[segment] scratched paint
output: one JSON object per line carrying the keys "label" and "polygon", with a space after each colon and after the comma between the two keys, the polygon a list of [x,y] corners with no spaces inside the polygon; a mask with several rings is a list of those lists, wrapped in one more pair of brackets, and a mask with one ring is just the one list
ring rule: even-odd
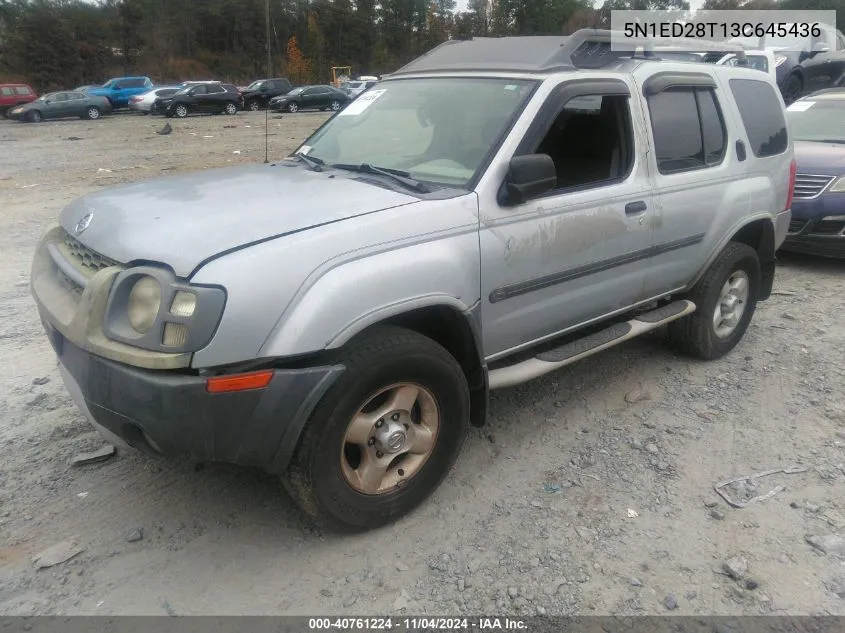
{"label": "scratched paint", "polygon": [[625,234],[629,229],[618,213],[607,207],[601,207],[585,212],[561,214],[540,223],[536,230],[524,237],[511,236],[506,240],[504,257],[506,265],[511,266],[530,256],[535,259],[538,255],[543,263],[563,258],[586,250],[604,241]]}

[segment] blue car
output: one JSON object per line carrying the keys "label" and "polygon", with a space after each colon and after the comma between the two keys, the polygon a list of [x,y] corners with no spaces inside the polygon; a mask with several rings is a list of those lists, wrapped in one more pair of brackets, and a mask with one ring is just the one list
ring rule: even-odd
{"label": "blue car", "polygon": [[85,91],[88,95],[101,96],[107,98],[114,109],[128,107],[130,99],[133,96],[144,94],[153,88],[153,83],[149,77],[121,77],[111,79],[100,87],[96,88],[90,88]]}
{"label": "blue car", "polygon": [[780,250],[798,252],[834,258],[845,258],[845,88],[824,90],[796,101],[786,109],[793,138],[797,165],[792,206],[792,219],[786,239]]}

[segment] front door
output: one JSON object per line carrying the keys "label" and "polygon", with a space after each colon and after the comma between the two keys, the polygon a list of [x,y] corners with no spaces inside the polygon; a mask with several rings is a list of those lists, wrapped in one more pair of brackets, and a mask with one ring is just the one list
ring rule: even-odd
{"label": "front door", "polygon": [[557,171],[557,188],[539,198],[513,206],[498,204],[495,191],[479,190],[481,214],[482,299],[484,352],[491,360],[610,314],[623,311],[646,298],[647,260],[652,243],[653,203],[640,105],[627,79],[566,81],[553,88],[516,147],[508,156],[508,141],[503,147],[501,160],[509,161],[512,155],[543,153],[553,158]]}
{"label": "front door", "polygon": [[69,105],[67,93],[56,93],[50,97],[49,102],[45,104],[44,110],[42,114],[43,118],[48,119],[64,118],[68,116]]}

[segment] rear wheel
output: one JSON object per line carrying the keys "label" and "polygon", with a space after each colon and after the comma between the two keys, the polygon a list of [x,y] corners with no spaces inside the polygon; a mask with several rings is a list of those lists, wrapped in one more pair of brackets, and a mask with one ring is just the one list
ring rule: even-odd
{"label": "rear wheel", "polygon": [[730,242],[687,297],[697,305],[696,312],[669,324],[670,336],[685,352],[706,360],[717,359],[731,351],[742,338],[755,311],[761,280],[761,268],[757,251],[744,243]]}
{"label": "rear wheel", "polygon": [[32,110],[26,115],[26,120],[33,123],[42,122],[43,118],[39,110]]}
{"label": "rear wheel", "polygon": [[288,104],[287,108],[289,112],[294,113],[298,111],[299,107],[297,103],[296,102],[292,102]]}
{"label": "rear wheel", "polygon": [[395,327],[380,327],[350,342],[343,351],[339,360],[347,369],[316,408],[304,430],[283,483],[304,512],[320,522],[341,531],[360,531],[391,523],[416,507],[436,489],[457,458],[467,432],[469,417],[469,393],[463,371],[452,355],[432,340],[412,331]]}
{"label": "rear wheel", "polygon": [[95,120],[100,118],[101,114],[100,109],[94,106],[90,106],[86,111],[86,118],[90,120]]}
{"label": "rear wheel", "polygon": [[236,103],[232,102],[227,102],[224,107],[224,113],[228,115],[235,115],[238,111],[238,107]]}
{"label": "rear wheel", "polygon": [[341,104],[339,100],[332,100],[330,107],[333,111],[337,111],[341,108]]}

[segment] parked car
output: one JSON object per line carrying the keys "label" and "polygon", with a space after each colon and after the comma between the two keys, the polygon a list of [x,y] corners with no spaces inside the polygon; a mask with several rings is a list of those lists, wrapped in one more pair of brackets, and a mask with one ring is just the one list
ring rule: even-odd
{"label": "parked car", "polygon": [[845,88],[824,90],[793,102],[786,110],[794,141],[797,169],[791,222],[782,250],[836,258],[845,258]]}
{"label": "parked car", "polygon": [[[568,37],[451,40],[399,69],[320,126],[286,161],[204,171],[102,190],[71,202],[37,245],[30,286],[69,392],[81,410],[112,443],[166,456],[256,466],[278,475],[306,513],[329,526],[353,531],[390,523],[419,505],[443,480],[458,457],[469,426],[485,424],[489,391],[523,383],[666,324],[680,350],[710,360],[729,354],[746,333],[758,303],[770,297],[778,249],[789,226],[795,164],[782,99],[768,75],[748,68],[622,59],[608,32],[581,30]],[[237,213],[247,199],[255,212]]]}
{"label": "parked car", "polygon": [[31,102],[37,98],[37,93],[29,84],[13,83],[0,84],[0,114],[7,113],[11,108]]}
{"label": "parked car", "polygon": [[88,84],[90,85],[85,85],[79,86],[73,89],[73,91],[78,92],[85,92],[91,89],[99,88],[103,87],[99,84],[92,85]]}
{"label": "parked car", "polygon": [[276,78],[272,79],[261,79],[255,81],[241,91],[243,99],[244,109],[255,111],[266,108],[269,101],[274,97],[285,95],[291,91],[293,87],[287,78]]}
{"label": "parked car", "polygon": [[162,99],[171,97],[182,88],[179,86],[166,86],[159,87],[142,94],[130,97],[129,104],[130,109],[145,114],[150,114],[153,106],[157,99]]}
{"label": "parked car", "polygon": [[216,114],[223,113],[231,115],[237,114],[240,108],[241,100],[241,94],[234,85],[219,83],[203,83],[187,86],[179,90],[170,97],[159,98],[157,108],[164,110],[165,116],[183,118],[192,113],[211,113]]}
{"label": "parked car", "polygon": [[12,119],[34,123],[50,119],[73,118],[85,118],[93,120],[99,119],[102,115],[112,113],[112,108],[107,98],[74,91],[50,93],[43,95],[34,101],[14,108],[8,112],[7,116]]}
{"label": "parked car", "polygon": [[352,101],[365,91],[377,84],[378,80],[372,80],[366,81],[359,80],[355,81],[348,81],[341,84],[340,89],[347,93]]}
{"label": "parked car", "polygon": [[276,97],[270,100],[270,109],[274,111],[287,111],[292,113],[306,109],[331,110],[338,111],[351,100],[350,96],[340,89],[327,85],[316,85],[296,88],[284,95]]}
{"label": "parked car", "polygon": [[823,88],[841,86],[845,75],[845,35],[840,31],[826,24],[818,24],[821,33],[819,37],[794,35],[788,34],[792,24],[782,25],[788,35],[771,37],[772,36],[741,38],[735,38],[729,41],[742,43],[750,48],[769,51],[774,54],[778,84],[787,105],[807,94]]}
{"label": "parked car", "polygon": [[153,88],[153,82],[147,77],[122,77],[109,80],[99,88],[90,88],[85,92],[90,95],[106,97],[114,109],[128,107],[131,96],[142,94],[147,92]]}

